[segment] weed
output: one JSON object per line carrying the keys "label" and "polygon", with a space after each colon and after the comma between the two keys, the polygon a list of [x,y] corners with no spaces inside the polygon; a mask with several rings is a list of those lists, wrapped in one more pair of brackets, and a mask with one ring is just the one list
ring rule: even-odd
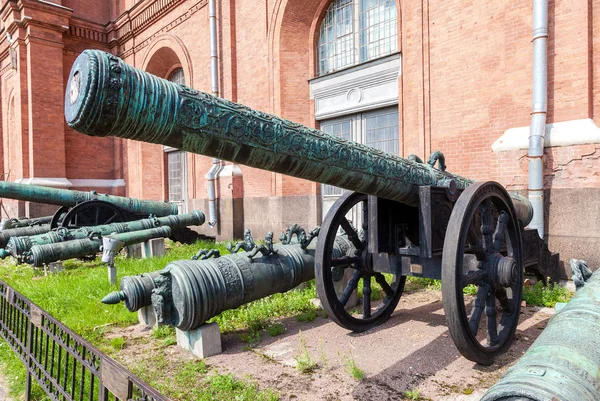
{"label": "weed", "polygon": [[472,284],[469,284],[463,288],[463,294],[467,295],[471,295],[473,296],[477,295],[478,287]]}
{"label": "weed", "polygon": [[554,307],[557,302],[568,302],[572,296],[571,292],[565,287],[560,286],[556,284],[552,284],[544,287],[541,281],[532,286],[524,287],[523,294],[523,298],[528,305],[533,305],[549,307]]}
{"label": "weed", "polygon": [[462,390],[462,392],[463,394],[468,395],[472,394],[474,392],[474,388],[470,386],[467,387]]}
{"label": "weed", "polygon": [[250,345],[259,343],[261,338],[261,332],[257,331],[250,330],[249,332],[240,334],[240,340]]}
{"label": "weed", "polygon": [[296,368],[302,373],[311,373],[318,367],[317,363],[313,361],[307,348],[305,339],[303,337],[301,331],[299,335],[300,337],[300,347],[299,354],[294,358],[297,363]]}
{"label": "weed", "polygon": [[167,347],[178,344],[177,343],[177,341],[176,337],[172,336],[174,337],[169,337],[163,340],[163,344],[166,348]]}
{"label": "weed", "polygon": [[353,378],[359,381],[360,381],[364,380],[366,376],[363,370],[358,367],[354,358],[350,357],[346,357],[345,359],[345,363],[347,371]]}
{"label": "weed", "polygon": [[412,389],[414,390],[409,390],[404,392],[404,398],[413,401],[417,401],[421,399],[418,389]]}
{"label": "weed", "polygon": [[165,325],[161,325],[153,329],[152,336],[157,339],[165,339],[169,337],[171,337],[175,335],[175,328]]}
{"label": "weed", "polygon": [[300,314],[295,317],[298,322],[310,322],[314,320],[315,320],[318,315],[318,314],[316,310],[310,310],[308,311]]}
{"label": "weed", "polygon": [[126,343],[125,338],[121,337],[117,337],[110,340],[110,346],[117,350],[121,350],[125,347]]}
{"label": "weed", "polygon": [[272,337],[274,337],[283,334],[285,330],[285,326],[281,323],[275,323],[267,326],[266,329],[267,333]]}

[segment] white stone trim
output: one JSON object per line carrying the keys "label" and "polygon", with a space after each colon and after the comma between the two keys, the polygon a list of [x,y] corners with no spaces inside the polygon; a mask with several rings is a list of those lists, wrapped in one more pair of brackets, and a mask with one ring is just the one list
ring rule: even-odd
{"label": "white stone trim", "polygon": [[[559,147],[584,144],[591,144],[600,143],[600,129],[590,117],[585,119],[573,120],[548,124],[546,126],[546,133],[544,143],[544,147]],[[530,126],[507,129],[503,135],[494,142],[491,149],[495,152],[524,149],[528,149],[529,146]]]}
{"label": "white stone trim", "polygon": [[66,188],[77,187],[106,188],[124,187],[126,182],[122,179],[116,179],[112,180],[108,179],[71,179],[71,180],[64,178],[46,178],[44,177],[40,178],[35,177],[31,178],[22,178],[15,181],[15,183],[30,185],[36,185],[50,187]]}
{"label": "white stone trim", "polygon": [[401,54],[395,54],[390,56],[310,80],[310,98],[314,99],[316,120],[321,120],[397,104],[398,100],[398,80],[401,73]]}
{"label": "white stone trim", "polygon": [[71,179],[72,185],[75,187],[79,187],[102,188],[109,188],[124,187],[125,183],[124,179],[116,179],[112,180],[108,179]]}
{"label": "white stone trim", "polygon": [[37,185],[42,186],[53,187],[68,188],[73,186],[72,182],[65,178],[38,178],[35,177],[31,178],[22,178],[15,181],[15,183],[23,184],[28,185]]}

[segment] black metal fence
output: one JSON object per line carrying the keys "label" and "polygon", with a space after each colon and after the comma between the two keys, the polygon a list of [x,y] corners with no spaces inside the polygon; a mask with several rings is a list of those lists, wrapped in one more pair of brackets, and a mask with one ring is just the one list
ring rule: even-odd
{"label": "black metal fence", "polygon": [[167,399],[115,361],[100,351],[4,282],[0,279],[0,334],[24,363],[27,369],[26,400],[30,400],[32,379],[36,380],[51,400],[60,401],[169,401]]}

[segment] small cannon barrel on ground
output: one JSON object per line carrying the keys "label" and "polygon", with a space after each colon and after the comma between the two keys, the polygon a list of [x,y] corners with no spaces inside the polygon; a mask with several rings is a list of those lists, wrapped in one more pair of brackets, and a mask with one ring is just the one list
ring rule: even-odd
{"label": "small cannon barrel on ground", "polygon": [[0,198],[5,198],[61,206],[52,219],[51,224],[52,228],[58,227],[60,217],[64,214],[61,225],[65,227],[74,227],[104,224],[121,221],[127,221],[142,217],[155,216],[165,216],[178,214],[178,208],[176,204],[159,201],[151,201],[105,194],[100,194],[95,191],[88,192],[62,189],[0,181]]}
{"label": "small cannon barrel on ground", "polygon": [[507,373],[483,397],[480,401],[544,401],[548,400],[565,401],[600,401],[600,270],[597,270],[589,280],[563,308],[552,317],[547,326],[527,351]]}
{"label": "small cannon barrel on ground", "polygon": [[148,229],[160,226],[168,226],[174,229],[190,226],[199,226],[205,223],[205,216],[201,211],[197,210],[186,214],[165,216],[163,217],[155,217],[120,223],[114,223],[96,226],[84,227],[70,230],[63,227],[57,229],[40,235],[13,237],[9,239],[6,249],[0,249],[0,259],[10,255],[17,258],[19,257],[36,245],[45,245],[86,238],[92,233],[98,233],[98,235],[103,236],[114,233],[121,233],[130,232]]}
{"label": "small cannon barrel on ground", "polygon": [[[124,277],[121,281],[121,291],[109,294],[103,299],[104,303],[113,304],[123,301],[128,309],[134,312],[146,306],[152,306],[159,323],[171,325],[185,331],[197,328],[211,318],[226,310],[236,308],[244,304],[274,294],[288,291],[314,278],[314,245],[304,248],[301,243],[287,245],[275,244],[273,253],[266,255],[259,253],[253,256],[251,252],[244,252],[203,260],[183,260],[170,263],[161,271],[135,276]],[[354,255],[354,248],[345,235],[336,239],[335,250],[337,257]]]}
{"label": "small cannon barrel on ground", "polygon": [[[406,159],[349,141],[164,80],[129,66],[115,56],[99,51],[86,50],[76,60],[69,77],[65,102],[65,118],[71,128],[92,136],[112,136],[171,146],[180,149],[343,188],[351,191],[340,197],[330,210],[323,224],[315,255],[315,272],[318,294],[328,315],[341,326],[356,331],[367,330],[385,321],[397,307],[407,274],[441,279],[446,317],[451,335],[462,354],[473,361],[488,365],[509,347],[518,323],[522,291],[524,256],[534,254],[522,246],[522,229],[532,218],[532,205],[522,196],[508,194],[502,186],[494,182],[477,182],[445,171],[445,160],[441,152],[435,152],[426,164],[414,156]],[[340,231],[345,232],[356,249],[356,255],[340,258],[335,256],[336,237]],[[345,308],[348,293],[356,290],[360,281],[363,287],[362,317],[351,313]],[[347,288],[341,294],[335,291],[335,279],[345,271],[353,272]],[[371,277],[375,280],[385,295],[383,303],[372,302]],[[538,236],[526,245],[532,249],[543,249],[543,242]],[[464,288],[476,286],[475,297],[464,295]],[[348,216],[354,214],[355,228]]]}
{"label": "small cannon barrel on ground", "polygon": [[[101,251],[102,243],[103,245],[102,237],[97,233],[92,232],[88,238],[72,240],[55,244],[39,245],[34,245],[29,252],[24,255],[24,261],[36,267],[41,267],[46,264],[62,260],[65,260],[93,255]],[[149,229],[108,235],[109,237],[122,242],[127,246],[147,241],[154,238],[165,238],[171,235],[171,227],[167,226],[160,226]]]}

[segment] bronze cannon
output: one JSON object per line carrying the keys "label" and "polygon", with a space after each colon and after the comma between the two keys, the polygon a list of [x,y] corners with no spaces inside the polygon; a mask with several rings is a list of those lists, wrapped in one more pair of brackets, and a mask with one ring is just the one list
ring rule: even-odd
{"label": "bronze cannon", "polygon": [[[354,331],[363,331],[383,323],[396,308],[408,274],[441,279],[445,313],[452,337],[463,356],[482,364],[489,364],[510,346],[519,319],[525,254],[530,254],[522,245],[522,235],[532,216],[532,208],[527,199],[517,195],[512,196],[496,181],[478,182],[447,172],[439,151],[426,164],[415,158],[406,159],[349,141],[164,80],[134,68],[109,53],[87,50],[79,56],[70,73],[65,102],[65,117],[70,127],[85,134],[96,136],[113,136],[169,146],[254,167],[340,187],[350,190],[336,202],[324,220],[315,253],[315,272],[318,294],[328,315],[340,325]],[[361,313],[354,313],[346,307],[350,295],[360,283],[363,296]],[[355,248],[352,255],[337,255],[335,244],[340,232],[344,233]],[[334,282],[347,271],[351,272],[347,289],[336,293]],[[357,210],[356,228],[345,215],[352,209]],[[374,283],[384,292],[383,300],[375,300]],[[475,295],[464,295],[469,285]]]}

